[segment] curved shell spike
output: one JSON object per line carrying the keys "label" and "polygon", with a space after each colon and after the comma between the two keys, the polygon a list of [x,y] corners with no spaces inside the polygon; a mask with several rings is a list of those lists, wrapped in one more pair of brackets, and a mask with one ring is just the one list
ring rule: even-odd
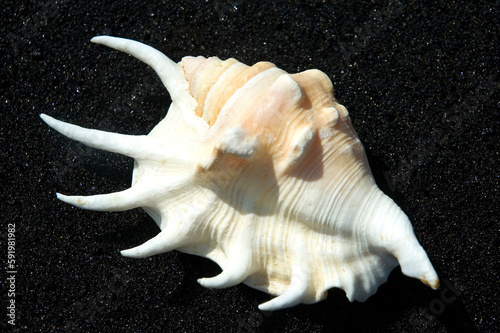
{"label": "curved shell spike", "polygon": [[46,115],[40,115],[48,125],[65,135],[90,146],[130,156],[136,160],[130,190],[103,195],[70,197],[58,194],[58,199],[83,208],[101,210],[121,210],[143,207],[153,218],[161,230],[157,236],[141,245],[121,252],[125,256],[140,258],[176,249],[183,252],[205,257],[217,262],[223,271],[217,276],[197,280],[201,285],[211,288],[225,288],[242,282],[277,297],[259,306],[262,310],[276,310],[302,303],[315,303],[325,298],[329,288],[342,288],[349,300],[365,301],[386,280],[391,270],[399,264],[404,274],[418,279],[435,289],[440,282],[425,252],[415,237],[410,221],[400,208],[376,186],[363,147],[352,126],[347,111],[334,97],[332,83],[322,71],[312,70],[290,75],[267,61],[248,66],[233,59],[186,57],[177,64],[155,49],[131,40],[102,36],[91,40],[128,53],[153,67],[172,96],[172,103],[166,117],[146,136],[131,136],[86,129],[56,120]]}

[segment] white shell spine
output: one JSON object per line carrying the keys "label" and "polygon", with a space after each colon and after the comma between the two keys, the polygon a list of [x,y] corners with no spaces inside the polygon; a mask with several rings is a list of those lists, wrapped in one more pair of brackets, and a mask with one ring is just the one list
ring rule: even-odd
{"label": "white shell spine", "polygon": [[124,256],[140,258],[176,249],[180,251],[209,258],[218,263],[223,272],[215,277],[199,279],[204,287],[223,288],[243,283],[278,297],[260,305],[261,310],[276,310],[302,303],[314,303],[326,298],[328,289],[336,287],[344,290],[349,300],[363,301],[375,293],[379,285],[385,282],[391,270],[399,264],[404,274],[418,279],[435,289],[440,282],[425,252],[416,239],[410,221],[400,208],[375,185],[363,148],[351,125],[347,110],[335,100],[331,83],[324,73],[316,70],[290,75],[268,63],[259,63],[250,67],[231,59],[224,61],[217,58],[186,57],[178,65],[158,51],[142,43],[120,38],[101,36],[91,40],[127,53],[150,65],[157,73],[171,95],[172,103],[166,117],[146,136],[133,136],[88,129],[68,124],[42,114],[42,119],[51,127],[68,137],[93,147],[134,157],[135,163],[131,188],[121,192],[90,196],[68,196],[56,194],[63,201],[81,208],[96,210],[125,210],[142,207],[151,215],[161,229],[157,236],[141,245],[121,252]]}

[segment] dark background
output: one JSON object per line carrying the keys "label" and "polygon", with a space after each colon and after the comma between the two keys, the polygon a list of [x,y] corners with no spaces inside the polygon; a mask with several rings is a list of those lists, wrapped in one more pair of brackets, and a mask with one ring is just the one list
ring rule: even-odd
{"label": "dark background", "polygon": [[[7,258],[7,223],[15,223],[16,257],[16,327],[19,331],[126,332],[486,332],[498,331],[500,286],[498,201],[499,197],[499,30],[500,1],[443,1],[427,6],[418,1],[317,1],[261,3],[246,1],[195,1],[191,2],[123,1],[107,2],[62,0],[58,1],[4,1],[1,10],[1,176],[1,241],[3,269]],[[256,306],[271,297],[244,285],[220,290],[206,290],[196,283],[196,278],[218,274],[218,266],[206,259],[173,252],[138,260],[121,257],[118,251],[144,242],[159,231],[154,223],[141,209],[116,214],[81,210],[56,200],[55,191],[67,194],[96,194],[128,189],[133,165],[131,159],[82,146],[52,131],[37,117],[42,112],[83,126],[130,134],[146,134],[164,117],[170,103],[169,95],[151,69],[129,56],[89,42],[91,37],[104,34],[130,38],[152,45],[176,61],[187,55],[234,57],[250,65],[265,59],[292,73],[316,67],[328,74],[334,83],[336,98],[348,108],[355,128],[365,146],[375,176],[380,187],[399,204],[412,220],[415,232],[442,280],[442,290],[434,291],[395,269],[377,294],[364,303],[349,303],[341,290],[332,290],[326,302],[262,314]],[[8,303],[6,274],[2,274],[2,326],[11,329],[4,312]]]}

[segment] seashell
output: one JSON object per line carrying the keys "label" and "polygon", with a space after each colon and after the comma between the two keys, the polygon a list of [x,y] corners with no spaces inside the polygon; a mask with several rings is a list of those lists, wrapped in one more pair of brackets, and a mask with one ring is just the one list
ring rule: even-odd
{"label": "seashell", "polygon": [[56,195],[60,200],[86,210],[119,211],[142,207],[155,221],[161,230],[158,235],[139,246],[120,252],[126,257],[141,258],[173,250],[209,258],[223,269],[216,277],[198,279],[201,285],[210,288],[222,288],[244,283],[254,288],[278,296],[258,306],[262,310],[276,310],[302,303],[313,303],[324,300],[330,288],[342,288],[350,301],[363,301],[373,294],[398,264],[405,275],[418,279],[433,289],[438,288],[439,280],[425,252],[415,237],[410,221],[400,208],[378,188],[371,173],[363,147],[352,126],[347,110],[334,99],[332,83],[322,71],[312,70],[290,75],[267,61],[248,66],[233,59],[223,61],[217,58],[185,57],[178,65],[156,49],[135,41],[99,35],[92,41],[127,53],[150,65],[157,73],[171,95],[172,103],[165,118],[147,135],[134,136],[87,129],[59,121],[42,113],[41,118],[52,128],[68,137],[93,147],[129,156],[135,159],[131,188],[117,193],[87,196]]}

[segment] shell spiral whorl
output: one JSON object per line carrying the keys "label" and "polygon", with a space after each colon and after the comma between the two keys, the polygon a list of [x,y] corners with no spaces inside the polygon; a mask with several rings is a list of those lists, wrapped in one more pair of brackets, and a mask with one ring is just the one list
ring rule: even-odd
{"label": "shell spiral whorl", "polygon": [[101,36],[91,40],[130,54],[148,64],[156,71],[173,99],[166,117],[146,136],[133,136],[87,129],[65,123],[45,115],[40,115],[48,125],[70,138],[93,147],[134,157],[135,161],[131,188],[121,192],[90,196],[57,196],[61,200],[82,208],[96,210],[125,210],[142,207],[151,215],[161,229],[158,235],[141,245],[121,252],[125,257],[145,257],[175,249],[208,258],[219,264],[223,271],[215,277],[199,279],[204,287],[221,288],[243,283],[278,297],[260,305],[261,310],[275,310],[303,303],[314,303],[326,298],[328,288],[342,288],[349,299],[363,301],[372,295],[399,263],[404,274],[418,279],[435,289],[440,284],[437,275],[415,236],[409,219],[395,203],[378,189],[372,176],[363,147],[352,126],[346,109],[335,100],[331,81],[322,71],[312,70],[290,75],[267,61],[248,66],[233,59],[223,61],[217,58],[185,57],[178,65],[158,51],[141,43],[121,38]]}

